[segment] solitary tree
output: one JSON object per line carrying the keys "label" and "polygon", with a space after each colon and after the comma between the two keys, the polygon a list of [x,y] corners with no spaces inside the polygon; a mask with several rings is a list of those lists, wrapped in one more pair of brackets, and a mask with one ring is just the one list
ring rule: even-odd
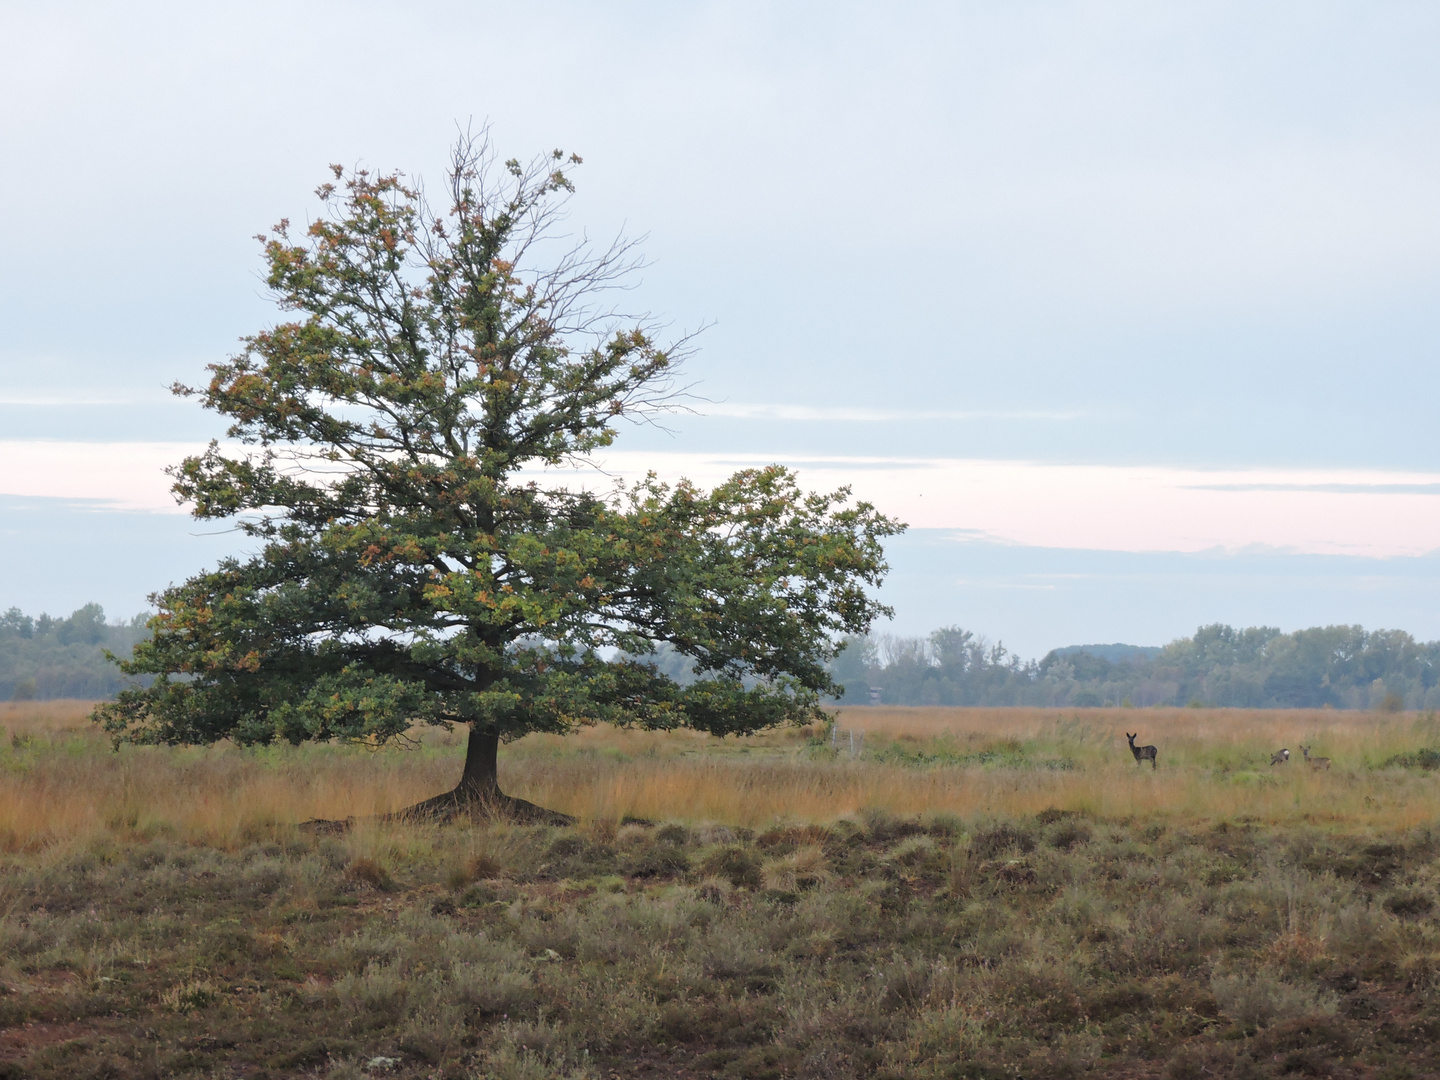
{"label": "solitary tree", "polygon": [[[527,165],[496,161],[485,139],[462,139],[453,150],[442,212],[402,175],[341,169],[317,192],[326,212],[296,239],[285,221],[261,239],[273,297],[293,318],[244,340],[241,353],[213,366],[207,387],[174,387],[227,417],[239,452],[215,444],[171,470],[176,494],[201,519],[232,519],[261,549],[156,595],[151,637],[120,665],[127,674],[155,676],[95,713],[117,740],[172,744],[402,738],[418,724],[469,724],[466,764],[456,789],[410,809],[438,816],[469,808],[538,811],[498,789],[497,743],[537,731],[563,733],[594,721],[735,735],[818,715],[821,697],[835,690],[826,666],[842,635],[863,633],[883,609],[865,594],[886,572],[880,540],[904,528],[842,491],[807,495],[783,467],[743,470],[712,491],[649,479],[599,493],[543,476],[545,467],[581,462],[614,440],[618,420],[647,418],[674,401],[677,349],[661,347],[647,323],[623,319],[603,303],[636,265],[629,243],[599,249],[562,243],[554,228],[579,159],[556,152]],[[663,642],[691,659],[698,678],[683,687],[645,660]]]}

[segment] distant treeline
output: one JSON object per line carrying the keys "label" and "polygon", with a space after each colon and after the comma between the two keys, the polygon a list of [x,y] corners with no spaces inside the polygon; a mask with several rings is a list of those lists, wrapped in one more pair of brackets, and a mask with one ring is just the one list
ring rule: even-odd
{"label": "distant treeline", "polygon": [[[919,639],[881,635],[852,640],[831,665],[847,704],[938,705],[1041,706],[1166,705],[1439,709],[1440,705],[1440,642],[1421,643],[1404,631],[1367,631],[1358,626],[1334,626],[1283,633],[1267,626],[1242,630],[1216,623],[1161,648],[1110,645],[1058,648],[1039,660],[1024,660],[973,632],[950,626]],[[134,644],[147,636],[146,615],[110,624],[101,606],[92,602],[64,618],[26,615],[14,607],[0,616],[0,701],[111,697],[122,687],[122,676],[102,650],[127,658]],[[685,684],[693,679],[687,659],[666,647],[645,658]]]}
{"label": "distant treeline", "polygon": [[1237,629],[1217,623],[1161,648],[1127,650],[1113,646],[1056,650],[1037,661],[1026,661],[968,631],[951,626],[921,638],[877,636],[852,641],[834,662],[835,677],[846,689],[843,702],[906,705],[1030,705],[1034,706],[1193,705],[1273,708],[1432,709],[1440,706],[1440,642],[1419,643],[1406,631],[1367,631],[1358,626],[1334,626],[1283,633],[1272,627]]}
{"label": "distant treeline", "polygon": [[121,672],[103,656],[103,648],[128,658],[134,644],[147,636],[146,615],[138,615],[127,622],[108,624],[102,607],[92,602],[63,619],[42,614],[34,618],[13,607],[0,616],[0,700],[45,700],[57,698],[99,699],[113,696],[122,686]]}

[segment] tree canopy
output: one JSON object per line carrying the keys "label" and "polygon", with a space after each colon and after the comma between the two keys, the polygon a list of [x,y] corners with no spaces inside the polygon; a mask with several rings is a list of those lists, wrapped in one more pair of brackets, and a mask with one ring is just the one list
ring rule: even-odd
{"label": "tree canopy", "polygon": [[[128,689],[96,715],[121,740],[174,743],[397,739],[419,723],[472,725],[464,790],[494,792],[494,741],[600,721],[732,735],[817,715],[821,697],[836,691],[827,667],[844,635],[862,633],[884,610],[867,592],[886,572],[881,541],[904,528],[848,493],[806,494],[784,467],[742,470],[713,490],[655,478],[597,493],[546,476],[545,468],[587,460],[613,441],[623,420],[645,421],[677,401],[676,369],[687,343],[661,344],[648,320],[624,317],[607,304],[637,265],[626,241],[601,249],[563,243],[555,228],[579,160],[556,151],[529,164],[497,161],[485,139],[463,139],[454,147],[441,210],[402,174],[333,167],[333,180],[317,190],[325,211],[299,235],[284,221],[261,239],[272,296],[291,318],[246,339],[239,354],[211,366],[207,386],[174,388],[229,418],[229,439],[172,469],[175,493],[202,519],[232,519],[260,549],[156,594],[152,633],[121,666],[128,675],[155,675],[152,685]],[[645,658],[660,644],[691,659],[697,678],[682,686]]]}

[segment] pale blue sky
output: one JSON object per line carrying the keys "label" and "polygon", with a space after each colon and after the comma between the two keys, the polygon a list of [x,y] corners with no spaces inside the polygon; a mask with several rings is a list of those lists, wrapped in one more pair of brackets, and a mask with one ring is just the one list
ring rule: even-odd
{"label": "pale blue sky", "polygon": [[[218,431],[213,419],[163,394],[273,317],[260,289],[254,235],[280,218],[304,219],[332,160],[436,174],[458,121],[489,119],[501,150],[521,156],[557,145],[584,155],[570,221],[577,232],[646,234],[650,261],[636,300],[680,329],[710,323],[689,374],[723,410],[625,436],[625,449],[669,454],[1002,460],[1131,468],[1309,470],[1321,486],[1340,471],[1370,470],[1372,483],[1430,482],[1440,463],[1431,417],[1440,387],[1440,123],[1440,8],[1420,3],[572,4],[7,4],[0,8],[0,196],[9,210],[0,263],[0,443],[42,439],[115,444],[195,441]],[[1163,641],[1210,619],[1283,625],[1352,620],[1440,636],[1432,562],[1414,554],[1440,515],[1440,496],[1331,492],[1336,522],[1377,521],[1370,547],[1262,528],[1244,543],[1253,501],[1215,509],[1217,550],[1201,558],[1173,522],[1119,551],[1072,507],[1044,534],[969,510],[964,487],[924,492],[947,509],[894,551],[900,630],[957,622],[1033,654],[1081,639]],[[55,481],[49,503],[0,455],[0,604],[62,610],[95,596],[117,615],[139,609],[146,593],[205,564],[220,541],[193,538],[190,523],[113,510],[93,485]]]}

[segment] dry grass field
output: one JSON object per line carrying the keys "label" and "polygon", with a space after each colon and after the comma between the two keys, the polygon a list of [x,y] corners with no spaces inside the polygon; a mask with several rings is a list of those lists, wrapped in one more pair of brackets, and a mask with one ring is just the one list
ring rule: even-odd
{"label": "dry grass field", "polygon": [[[501,749],[501,781],[508,791],[579,817],[573,829],[473,821],[439,828],[366,820],[448,787],[460,772],[461,733],[428,732],[414,748],[111,748],[78,701],[0,706],[0,1078],[384,1076],[424,1078],[821,1077],[1336,1076],[1399,1079],[1440,1073],[1440,729],[1432,715],[1202,710],[844,709],[838,748],[822,729],[778,731],[744,741],[595,729],[564,739],[534,736]],[[1136,767],[1123,732],[1159,746],[1158,768]],[[330,836],[295,827],[312,818],[357,818],[354,829]],[[1300,761],[1301,742],[1333,762],[1320,772]],[[1295,754],[1286,766],[1267,764],[1281,745]],[[865,732],[853,756],[848,731]]]}
{"label": "dry grass field", "polygon": [[[501,749],[501,781],[508,791],[590,822],[626,817],[759,828],[778,823],[824,823],[872,809],[898,815],[1027,815],[1054,808],[1107,818],[1137,816],[1182,821],[1242,818],[1267,822],[1329,822],[1402,829],[1440,816],[1440,772],[1378,768],[1403,753],[1440,745],[1440,722],[1432,715],[1380,715],[1333,711],[854,708],[839,710],[838,727],[865,732],[861,754],[832,750],[820,730],[782,730],[752,738],[720,740],[691,733],[645,733],[596,727],[565,738],[535,735]],[[0,794],[0,849],[38,848],[77,841],[120,825],[226,846],[246,842],[276,826],[316,818],[368,817],[399,808],[451,786],[459,773],[463,733],[431,730],[411,750],[326,746],[293,748],[123,748],[117,753],[88,720],[88,702],[0,704],[0,754],[8,767]],[[1127,730],[1159,748],[1158,768],[1137,767],[1125,743]],[[1299,758],[1302,742],[1334,763],[1328,771],[1309,770]],[[1283,745],[1293,752],[1289,765],[1271,768],[1270,755]]]}

